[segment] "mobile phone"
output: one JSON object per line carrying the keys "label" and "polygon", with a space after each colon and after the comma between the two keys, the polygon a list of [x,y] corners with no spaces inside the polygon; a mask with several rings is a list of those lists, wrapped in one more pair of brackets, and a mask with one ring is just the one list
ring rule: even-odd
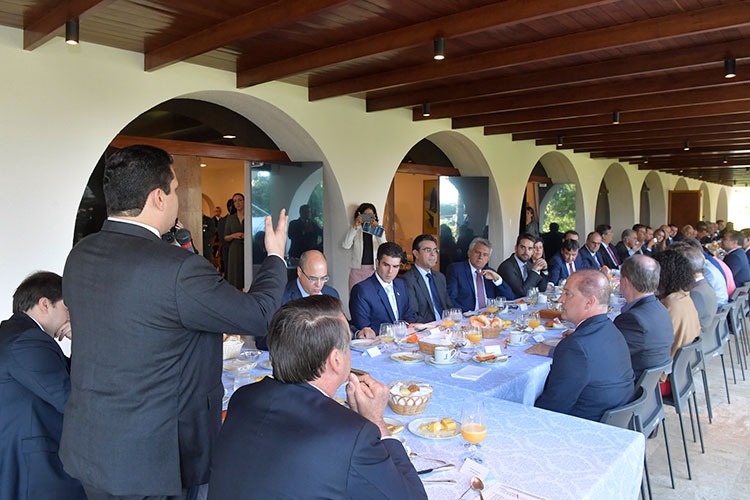
{"label": "mobile phone", "polygon": [[359,217],[361,218],[362,222],[371,222],[375,220],[375,214],[361,213]]}

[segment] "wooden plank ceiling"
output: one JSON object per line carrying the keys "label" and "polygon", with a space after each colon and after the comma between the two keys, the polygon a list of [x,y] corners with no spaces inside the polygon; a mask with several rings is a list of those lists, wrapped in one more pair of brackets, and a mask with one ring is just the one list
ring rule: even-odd
{"label": "wooden plank ceiling", "polygon": [[[513,140],[526,140],[636,164],[642,169],[655,169],[728,185],[750,183],[750,2],[743,0],[452,0],[277,0],[224,0],[216,3],[203,0],[0,0],[0,24],[24,29],[24,48],[31,51],[62,33],[66,19],[80,18],[80,40],[144,53],[144,71],[153,71],[183,61],[236,72],[239,89],[278,79],[308,87],[310,101],[348,95],[365,99],[368,113],[402,107],[413,109],[413,120],[450,118],[454,128],[483,127],[485,135],[512,134]],[[433,60],[433,41],[443,37],[447,52],[443,61]],[[737,77],[725,79],[725,59],[735,60]],[[430,103],[430,117],[423,116],[423,104]],[[612,124],[615,113],[619,114],[620,124]]]}

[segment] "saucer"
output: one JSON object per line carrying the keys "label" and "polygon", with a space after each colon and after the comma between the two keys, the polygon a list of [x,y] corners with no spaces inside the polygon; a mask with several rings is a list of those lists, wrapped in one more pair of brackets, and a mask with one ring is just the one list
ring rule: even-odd
{"label": "saucer", "polygon": [[438,363],[434,361],[434,357],[432,356],[426,356],[425,358],[425,362],[430,365],[432,366],[439,367],[447,367],[454,366],[460,363],[461,363],[461,361],[458,357],[447,363]]}
{"label": "saucer", "polygon": [[509,341],[508,343],[507,341],[507,345],[513,347],[523,347],[531,345],[531,343],[530,342],[522,343],[514,343]]}

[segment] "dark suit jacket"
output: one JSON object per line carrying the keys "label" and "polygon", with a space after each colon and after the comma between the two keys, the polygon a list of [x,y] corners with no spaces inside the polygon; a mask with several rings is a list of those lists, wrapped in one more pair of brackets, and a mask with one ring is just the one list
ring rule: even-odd
{"label": "dark suit jacket", "polygon": [[581,263],[581,267],[576,267],[576,269],[599,269],[603,266],[599,259],[598,251],[595,258],[585,246],[579,250],[578,258]]}
{"label": "dark suit jacket", "polygon": [[424,488],[401,443],[394,439],[381,440],[378,428],[368,420],[331,399],[309,384],[286,384],[270,378],[266,378],[260,382],[243,387],[233,395],[215,450],[208,496],[209,500],[276,499],[382,499],[405,500],[427,498]]}
{"label": "dark suit jacket", "polygon": [[[551,258],[548,263],[549,281],[555,285],[559,285],[562,280],[567,280],[570,275],[567,264],[563,259],[562,255],[558,253]],[[579,268],[576,262],[575,267],[577,271]]]}
{"label": "dark suit jacket", "polygon": [[59,443],[63,424],[63,410],[70,392],[70,381],[68,371],[68,362],[57,343],[24,313],[16,313],[9,319],[0,323],[0,499],[8,500],[53,498],[63,500],[85,500],[86,496],[79,482],[72,478],[65,472],[58,456]]}
{"label": "dark suit jacket", "polygon": [[636,301],[632,307],[615,318],[614,323],[623,336],[628,346],[636,382],[645,369],[657,367],[669,362],[671,358],[671,348],[674,341],[673,325],[668,311],[655,296],[649,295]]}
{"label": "dark suit jacket", "polygon": [[619,259],[618,251],[614,245],[609,247],[613,252],[618,260],[616,264],[612,259],[612,258],[607,251],[603,243],[598,251],[600,261],[610,269],[618,269],[621,262]]}
{"label": "dark suit jacket", "polygon": [[[471,266],[467,260],[449,265],[446,274],[448,294],[454,307],[460,307],[464,312],[475,310],[476,296],[474,289],[474,276]],[[485,293],[488,298],[502,297],[513,299],[514,295],[510,287],[504,282],[499,286],[495,286],[493,282],[485,278],[484,283]],[[485,269],[489,269],[488,265]]]}
{"label": "dark suit jacket", "polygon": [[713,318],[718,309],[718,302],[716,293],[707,280],[704,278],[694,284],[696,285],[690,291],[690,296],[698,313],[701,326],[701,332],[705,333],[710,326]]}
{"label": "dark suit jacket", "polygon": [[616,252],[621,264],[630,256],[628,247],[621,241],[620,240],[615,247]]}
{"label": "dark suit jacket", "polygon": [[535,402],[534,406],[591,420],[599,421],[606,410],[617,407],[630,401],[634,393],[634,381],[628,347],[622,335],[604,313],[587,319],[580,324],[574,333],[563,339],[554,350],[553,361],[543,392]]}
{"label": "dark suit jacket", "polygon": [[[408,293],[410,305],[416,311],[416,322],[422,323],[426,323],[441,319],[435,317],[429,289],[415,264],[408,272],[403,275],[403,279],[406,285]],[[431,270],[431,272],[438,295],[444,309],[451,308],[452,303],[448,295],[446,277],[438,271]]]}
{"label": "dark suit jacket", "polygon": [[750,282],[750,267],[746,253],[740,248],[726,254],[724,258],[724,263],[731,269],[734,280],[737,287],[742,286],[748,282]]}
{"label": "dark suit jacket", "polygon": [[349,304],[352,325],[358,330],[370,326],[377,335],[381,323],[393,323],[400,319],[410,323],[415,321],[416,315],[410,304],[405,282],[399,278],[393,279],[393,285],[400,318],[395,318],[386,292],[378,280],[375,273],[371,277],[359,283],[352,288]]}
{"label": "dark suit jacket", "polygon": [[513,293],[513,299],[526,296],[529,289],[536,287],[540,291],[545,291],[547,286],[548,280],[546,276],[535,272],[529,269],[526,281],[523,280],[522,275],[513,254],[499,265],[497,272],[503,279],[505,283],[509,286]]}
{"label": "dark suit jacket", "polygon": [[265,336],[269,319],[279,306],[286,277],[286,265],[278,256],[265,259],[247,295],[242,293],[221,278],[204,258],[164,242],[145,228],[126,223],[107,220],[100,232],[89,236],[73,248],[66,263],[63,287],[74,333],[71,376],[72,391],[66,408],[60,454],[67,471],[84,483],[116,495],[179,495],[182,489],[208,482],[211,447],[220,427],[222,400],[222,332]]}

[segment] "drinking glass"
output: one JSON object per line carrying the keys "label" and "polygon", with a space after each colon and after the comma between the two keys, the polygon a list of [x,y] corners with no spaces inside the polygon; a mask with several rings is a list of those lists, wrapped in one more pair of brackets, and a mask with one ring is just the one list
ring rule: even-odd
{"label": "drinking glass", "polygon": [[379,336],[380,340],[384,343],[384,352],[390,350],[389,345],[391,343],[394,341],[394,325],[387,323],[381,323],[379,330]]}
{"label": "drinking glass", "polygon": [[486,309],[489,314],[494,318],[499,309],[497,301],[497,299],[493,298],[488,298],[486,304]]}
{"label": "drinking glass", "polygon": [[463,314],[461,309],[459,308],[451,308],[450,311],[450,316],[453,321],[454,321],[454,325],[460,325],[463,319]]}
{"label": "drinking glass", "polygon": [[477,349],[482,339],[482,334],[481,329],[477,326],[472,325],[467,328],[466,333],[466,337],[468,341],[472,343],[473,349],[473,354],[476,354]]}
{"label": "drinking glass", "polygon": [[504,297],[496,297],[495,300],[500,313],[501,313],[505,310],[506,306],[506,298]]}
{"label": "drinking glass", "polygon": [[408,331],[408,324],[404,321],[399,321],[393,324],[393,333],[394,339],[400,351],[401,350],[402,342],[406,338]]}
{"label": "drinking glass", "polygon": [[527,322],[528,320],[528,325],[531,329],[535,329],[541,325],[540,314],[538,311],[536,311],[529,314],[528,317]]}
{"label": "drinking glass", "polygon": [[477,453],[480,447],[480,443],[487,437],[487,429],[485,423],[485,412],[483,400],[472,399],[464,401],[462,410],[461,425],[461,432],[463,437],[467,442],[464,446],[470,450],[467,457],[479,463],[483,463],[483,458]]}
{"label": "drinking glass", "polygon": [[528,290],[527,295],[528,303],[531,305],[536,304],[538,297],[539,292],[537,288],[536,289],[535,287]]}
{"label": "drinking glass", "polygon": [[452,312],[451,314],[452,309],[444,309],[442,313],[442,324],[447,328],[451,328],[455,323],[454,319],[453,321]]}

